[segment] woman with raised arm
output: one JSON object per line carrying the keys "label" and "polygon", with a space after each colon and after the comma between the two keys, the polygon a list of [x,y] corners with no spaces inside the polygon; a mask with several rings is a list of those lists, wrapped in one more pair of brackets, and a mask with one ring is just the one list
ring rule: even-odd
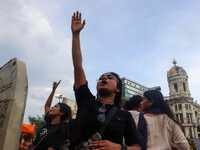
{"label": "woman with raised arm", "polygon": [[36,138],[34,142],[34,146],[36,150],[59,150],[62,144],[65,142],[67,133],[68,131],[68,125],[65,124],[65,120],[70,119],[71,117],[71,109],[67,104],[63,103],[58,103],[51,108],[50,108],[52,103],[53,97],[55,93],[57,87],[60,83],[61,81],[57,82],[59,83],[55,82],[54,81],[53,86],[52,91],[49,96],[45,104],[45,119],[46,123],[38,132],[36,136]]}
{"label": "woman with raised arm", "polygon": [[[72,31],[72,54],[74,69],[74,77],[75,79],[74,88],[78,109],[76,121],[76,134],[74,139],[72,140],[71,149],[76,150],[85,149],[89,149],[102,150],[100,149],[109,150],[119,150],[123,149],[134,150],[140,150],[140,147],[136,127],[131,115],[128,111],[124,111],[120,109],[121,97],[121,93],[122,83],[120,77],[116,73],[112,72],[105,73],[101,75],[98,81],[97,86],[97,97],[93,96],[88,87],[84,71],[82,65],[82,57],[80,45],[80,31],[84,28],[85,24],[85,19],[82,23],[81,18],[81,14],[77,11],[72,17],[71,29]],[[100,135],[101,139],[97,139],[91,138],[94,134],[100,130],[106,120],[109,113],[115,106],[116,111],[108,123],[106,127],[104,132]],[[123,144],[123,136],[125,140],[125,144]]]}

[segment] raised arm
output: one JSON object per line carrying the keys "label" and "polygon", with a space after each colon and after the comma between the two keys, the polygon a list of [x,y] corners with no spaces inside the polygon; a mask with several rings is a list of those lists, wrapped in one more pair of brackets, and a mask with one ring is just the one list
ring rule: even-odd
{"label": "raised arm", "polygon": [[79,88],[82,85],[86,83],[86,79],[84,71],[82,65],[82,57],[80,45],[80,32],[83,28],[85,24],[85,19],[82,24],[81,17],[81,13],[77,12],[73,14],[72,19],[71,25],[72,35],[72,55],[74,70],[75,89]]}
{"label": "raised arm", "polygon": [[50,111],[50,108],[52,103],[53,97],[55,93],[56,89],[60,83],[61,81],[61,79],[58,83],[56,82],[53,83],[53,87],[51,92],[45,104],[45,114]]}

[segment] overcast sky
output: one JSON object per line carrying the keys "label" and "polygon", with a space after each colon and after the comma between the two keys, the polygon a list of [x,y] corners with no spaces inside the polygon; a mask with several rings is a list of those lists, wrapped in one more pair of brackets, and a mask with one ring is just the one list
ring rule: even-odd
{"label": "overcast sky", "polygon": [[[168,96],[169,92],[167,78],[167,71],[173,66],[172,61],[176,58],[178,66],[182,66],[188,74],[189,78],[189,86],[192,97],[200,103],[200,96],[199,94],[200,86],[200,1],[198,0],[99,0],[4,0],[0,0],[0,67],[13,58],[16,57],[25,63],[27,68],[29,89],[28,94],[24,122],[28,123],[28,116],[42,115],[45,112],[43,107],[47,98],[51,91],[53,81],[62,81],[55,94],[62,94],[69,98],[74,99],[73,86],[73,71],[71,55],[71,17],[74,11],[78,10],[82,12],[82,18],[86,19],[86,24],[81,34],[81,45],[83,56],[83,64],[91,91],[96,95],[96,85],[98,77],[103,73],[109,71],[117,72],[120,76],[128,78],[148,87],[161,86],[162,91],[164,96]],[[58,103],[58,99],[54,98],[54,103]]]}

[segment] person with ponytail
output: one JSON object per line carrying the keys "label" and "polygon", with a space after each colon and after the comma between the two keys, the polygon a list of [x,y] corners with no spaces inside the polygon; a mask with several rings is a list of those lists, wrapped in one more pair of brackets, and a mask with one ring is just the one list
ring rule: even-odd
{"label": "person with ponytail", "polygon": [[139,136],[142,147],[142,150],[171,150],[171,145],[172,141],[175,143],[178,150],[190,150],[190,147],[187,141],[173,112],[170,108],[168,104],[164,101],[164,98],[161,92],[157,90],[151,90],[144,92],[143,100],[141,103],[141,105],[143,112],[135,119],[138,129]]}

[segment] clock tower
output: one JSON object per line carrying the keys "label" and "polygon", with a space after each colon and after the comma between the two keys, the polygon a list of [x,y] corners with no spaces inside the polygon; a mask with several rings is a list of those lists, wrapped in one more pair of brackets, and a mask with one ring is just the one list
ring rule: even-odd
{"label": "clock tower", "polygon": [[173,60],[173,63],[174,65],[167,73],[168,82],[169,90],[170,99],[181,97],[189,97],[187,98],[191,97],[191,96],[188,83],[188,76],[185,70],[181,67],[176,65],[177,64],[176,60]]}
{"label": "clock tower", "polygon": [[167,76],[169,89],[169,96],[166,100],[171,108],[174,112],[177,119],[180,123],[185,136],[189,138],[198,137],[197,129],[197,125],[200,125],[200,105],[193,101],[193,99],[191,96],[188,83],[188,76],[185,70],[181,67],[176,65],[177,64],[176,60],[173,60],[173,62],[174,66],[167,72]]}

